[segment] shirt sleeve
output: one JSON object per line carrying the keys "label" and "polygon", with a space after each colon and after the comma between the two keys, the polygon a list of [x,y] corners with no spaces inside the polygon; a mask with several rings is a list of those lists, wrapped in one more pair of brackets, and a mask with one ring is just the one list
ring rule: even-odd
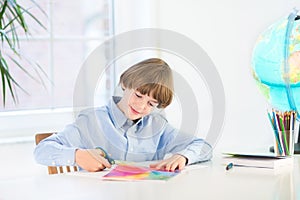
{"label": "shirt sleeve", "polygon": [[82,126],[79,128],[79,124],[85,124],[86,118],[83,114],[83,116],[79,116],[76,122],[65,127],[63,131],[56,133],[41,141],[36,147],[34,151],[34,156],[37,163],[49,166],[56,166],[75,165],[75,153],[76,149],[80,148],[84,148],[83,143],[83,139],[81,138]]}
{"label": "shirt sleeve", "polygon": [[176,129],[169,125],[167,125],[164,133],[165,137],[161,137],[165,140],[165,153],[178,154],[185,156],[188,160],[188,164],[193,164],[198,162],[202,162],[210,160],[212,157],[212,149],[211,145],[207,143],[204,139],[199,138],[191,134],[182,133]]}

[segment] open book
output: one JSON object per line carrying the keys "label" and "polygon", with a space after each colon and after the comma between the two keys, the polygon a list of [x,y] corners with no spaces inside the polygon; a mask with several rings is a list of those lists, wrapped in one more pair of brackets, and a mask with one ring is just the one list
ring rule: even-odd
{"label": "open book", "polygon": [[226,164],[232,163],[235,166],[253,167],[260,168],[265,168],[274,169],[286,166],[292,166],[293,162],[293,158],[291,157],[281,157],[275,156],[271,154],[267,154],[239,153],[223,153],[224,155],[223,159],[223,163]]}

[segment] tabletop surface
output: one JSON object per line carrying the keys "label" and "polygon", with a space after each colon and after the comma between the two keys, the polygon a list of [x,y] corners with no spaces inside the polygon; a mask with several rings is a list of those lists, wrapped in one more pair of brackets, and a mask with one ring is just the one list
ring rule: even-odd
{"label": "tabletop surface", "polygon": [[274,170],[275,169],[268,169],[244,167],[234,167],[229,170],[225,170],[221,156],[217,154],[211,161],[190,167],[168,181],[105,181],[100,179],[106,172],[89,173],[85,172],[54,175],[43,174],[32,176],[12,177],[0,180],[0,200],[25,199],[64,199],[128,199],[132,200],[137,199],[152,199],[218,199],[261,199],[265,200],[272,199],[300,199],[300,156],[295,154],[293,165]]}

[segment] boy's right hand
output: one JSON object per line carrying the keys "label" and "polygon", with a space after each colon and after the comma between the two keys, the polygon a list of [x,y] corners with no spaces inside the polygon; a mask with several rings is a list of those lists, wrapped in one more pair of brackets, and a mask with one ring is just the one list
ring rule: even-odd
{"label": "boy's right hand", "polygon": [[77,149],[75,153],[75,161],[79,167],[80,166],[83,169],[87,171],[92,172],[100,171],[106,168],[110,168],[111,166],[111,165],[106,158],[102,157],[104,156],[104,153],[99,149]]}

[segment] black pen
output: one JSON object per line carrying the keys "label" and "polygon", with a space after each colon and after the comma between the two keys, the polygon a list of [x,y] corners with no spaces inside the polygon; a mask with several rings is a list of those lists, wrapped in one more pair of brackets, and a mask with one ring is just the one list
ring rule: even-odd
{"label": "black pen", "polygon": [[230,170],[233,166],[233,163],[230,163],[226,165],[226,170]]}

